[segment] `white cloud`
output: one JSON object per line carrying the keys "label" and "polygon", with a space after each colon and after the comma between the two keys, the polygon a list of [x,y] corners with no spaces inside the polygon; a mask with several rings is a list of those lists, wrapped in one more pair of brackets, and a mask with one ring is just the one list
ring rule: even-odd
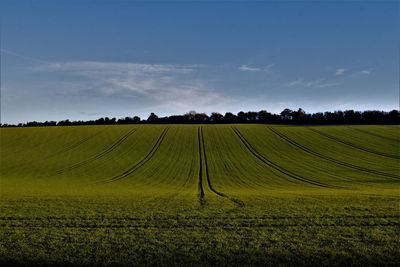
{"label": "white cloud", "polygon": [[247,65],[243,65],[238,68],[238,69],[242,71],[251,71],[253,72],[258,71],[262,71],[262,69],[260,68],[255,67],[251,67]]}
{"label": "white cloud", "polygon": [[340,68],[336,70],[334,75],[336,76],[340,76],[344,74],[344,73],[348,70],[344,68]]}
{"label": "white cloud", "polygon": [[263,69],[267,72],[268,72],[272,69],[271,68],[275,66],[275,64],[273,63],[268,65]]}
{"label": "white cloud", "polygon": [[322,83],[327,80],[324,78],[312,80],[306,80],[302,78],[301,78],[292,81],[288,83],[287,84],[288,87],[299,86],[299,85],[302,86],[318,88],[322,88],[336,86],[341,84],[341,82],[328,82]]}
{"label": "white cloud", "polygon": [[238,69],[242,71],[255,72],[259,72],[263,71],[265,72],[269,72],[274,65],[275,67],[275,64],[270,64],[268,65],[263,68],[256,67],[252,67],[248,65],[241,65]]}
{"label": "white cloud", "polygon": [[86,61],[78,61],[74,62],[58,63],[54,63],[43,65],[38,66],[34,69],[39,70],[49,71],[70,72],[74,72],[80,74],[100,73],[111,74],[151,74],[174,73],[191,73],[197,68],[201,67],[201,65],[183,65],[161,64],[143,64],[137,63],[115,62],[108,62]]}
{"label": "white cloud", "polygon": [[207,82],[199,79],[194,75],[202,65],[147,64],[120,62],[77,61],[73,62],[45,64],[35,67],[34,71],[54,72],[63,75],[68,75],[73,81],[74,85],[63,93],[67,95],[77,95],[101,97],[138,98],[142,101],[150,103],[153,106],[168,108],[172,111],[181,112],[182,108],[183,110],[195,108],[201,110],[214,106],[222,105],[234,100],[212,89]]}
{"label": "white cloud", "polygon": [[342,84],[340,83],[324,83],[326,84],[322,84],[318,85],[318,87],[323,88],[327,87],[331,87],[336,86]]}
{"label": "white cloud", "polygon": [[304,80],[300,78],[300,79],[295,80],[288,83],[287,86],[290,87],[297,85],[298,85],[302,84]]}
{"label": "white cloud", "polygon": [[356,75],[367,75],[371,74],[371,71],[369,70],[362,70],[353,74]]}
{"label": "white cloud", "polygon": [[316,80],[312,80],[307,82],[306,85],[308,87],[316,86],[317,85],[321,83],[324,79],[318,79]]}

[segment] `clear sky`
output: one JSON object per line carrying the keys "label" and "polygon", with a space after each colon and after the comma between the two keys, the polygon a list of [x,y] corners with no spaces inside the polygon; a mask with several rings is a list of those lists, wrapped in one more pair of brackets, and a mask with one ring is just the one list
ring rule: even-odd
{"label": "clear sky", "polygon": [[308,112],[354,109],[363,110],[369,109],[390,110],[399,108],[399,59],[400,29],[399,1],[185,1],[91,1],[87,0],[51,1],[14,1],[2,0],[0,4],[1,26],[1,113],[2,123],[70,119],[93,119],[105,116],[116,118],[137,115],[146,118],[151,111],[159,115],[182,114],[190,110],[201,112],[233,112],[265,109],[272,112],[278,112],[287,107],[293,109],[301,107]]}

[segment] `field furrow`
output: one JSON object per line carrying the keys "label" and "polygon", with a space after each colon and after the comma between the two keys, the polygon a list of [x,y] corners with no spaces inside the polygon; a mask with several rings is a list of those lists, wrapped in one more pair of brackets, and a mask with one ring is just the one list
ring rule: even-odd
{"label": "field furrow", "polygon": [[383,172],[376,170],[366,168],[359,166],[343,161],[339,160],[317,152],[310,149],[300,144],[272,127],[268,127],[268,129],[278,136],[292,145],[297,148],[315,156],[319,158],[321,158],[338,165],[341,166],[345,167],[350,168],[372,174],[378,175],[395,179],[400,179],[400,175],[396,175]]}
{"label": "field furrow", "polygon": [[313,180],[310,179],[299,175],[292,172],[286,169],[274,162],[270,160],[258,152],[248,141],[240,132],[237,128],[233,127],[232,128],[233,130],[241,141],[250,152],[258,159],[263,162],[270,167],[280,172],[288,177],[304,183],[320,187],[333,188],[341,188],[336,186],[335,186]]}
{"label": "field furrow", "polygon": [[355,144],[346,140],[341,139],[334,136],[321,131],[313,128],[306,128],[320,135],[340,143],[344,144],[353,148],[357,149],[373,154],[385,157],[396,159],[400,159],[400,156],[387,153],[375,150],[362,146]]}
{"label": "field furrow", "polygon": [[106,130],[106,128],[103,129],[98,131],[84,138],[80,139],[77,141],[67,145],[56,151],[47,156],[30,159],[18,164],[18,165],[9,166],[8,168],[12,169],[17,167],[17,168],[39,162],[39,161],[43,161],[58,157],[61,155],[76,149],[82,145],[93,139],[100,134]]}
{"label": "field furrow", "polygon": [[[49,265],[147,265],[168,266],[178,258],[183,260],[175,265],[184,266],[210,265],[227,266],[239,266],[291,265],[317,266],[326,265],[399,266],[399,246],[400,212],[399,208],[400,164],[398,157],[387,157],[360,149],[309,130],[310,126],[266,125],[239,124],[235,125],[130,125],[18,128],[0,128],[1,151],[0,156],[0,264],[14,263],[21,266],[38,264]],[[397,138],[400,128],[396,126],[358,125],[354,126],[320,126],[312,128],[353,145],[377,152],[400,156]],[[30,164],[20,164],[32,160],[38,160]]]}
{"label": "field furrow", "polygon": [[199,159],[199,179],[198,183],[199,191],[199,195],[200,203],[203,204],[204,202],[204,197],[205,195],[203,185],[203,158],[202,153],[203,155],[203,150],[201,136],[201,129],[199,126],[198,131],[198,141]]}
{"label": "field furrow", "polygon": [[101,152],[85,160],[79,162],[72,165],[56,171],[56,174],[61,174],[68,171],[81,167],[99,159],[106,156],[111,153],[138,129],[132,129],[125,134],[119,139],[109,147]]}
{"label": "field furrow", "polygon": [[380,138],[384,140],[400,143],[400,139],[398,138],[394,138],[387,136],[382,135],[375,132],[370,131],[356,127],[348,126],[352,129],[361,133],[362,133],[376,137]]}
{"label": "field furrow", "polygon": [[241,206],[245,205],[241,201],[235,198],[233,198],[215,189],[212,184],[209,172],[207,157],[207,155],[205,147],[204,136],[203,129],[200,125],[199,130],[199,143],[201,143],[201,147],[200,145],[201,150],[200,154],[203,154],[204,160],[200,162],[204,162],[204,169],[207,185],[209,190],[215,194],[221,197],[228,199],[237,205]]}
{"label": "field furrow", "polygon": [[86,142],[92,139],[107,129],[103,129],[87,137],[82,139],[77,142],[70,145],[64,148],[56,153],[53,154],[48,157],[46,157],[46,159],[50,157],[54,157],[59,155],[60,154],[65,153],[71,150],[75,149]]}
{"label": "field furrow", "polygon": [[157,140],[154,145],[148,153],[143,159],[136,163],[130,168],[122,173],[113,177],[109,179],[102,182],[108,183],[117,181],[127,177],[137,170],[149,161],[153,156],[156,152],[163,141],[169,129],[170,128],[165,128],[162,132]]}

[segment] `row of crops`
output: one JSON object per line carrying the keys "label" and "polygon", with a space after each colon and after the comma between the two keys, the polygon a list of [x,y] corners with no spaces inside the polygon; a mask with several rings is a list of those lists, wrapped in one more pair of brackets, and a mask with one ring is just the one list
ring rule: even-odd
{"label": "row of crops", "polygon": [[114,126],[11,128],[0,129],[0,264],[33,265],[64,265],[91,266],[95,265],[144,266],[271,266],[281,265],[300,266],[348,265],[367,266],[399,266],[399,221],[400,143],[398,126],[314,126],[310,127],[271,125],[119,125]]}
{"label": "row of crops", "polygon": [[194,193],[203,198],[207,195],[214,194],[222,196],[229,193],[237,194],[251,192],[261,192],[272,189],[288,189],[297,187],[336,189],[353,189],[369,186],[389,187],[400,180],[400,143],[397,126],[344,126],[310,127],[251,125],[162,126],[151,126],[44,127],[40,128],[2,129],[1,136],[2,155],[1,160],[1,177],[9,177],[8,181],[19,180],[37,184],[62,183],[89,186],[108,187],[116,185],[144,190],[153,188]]}

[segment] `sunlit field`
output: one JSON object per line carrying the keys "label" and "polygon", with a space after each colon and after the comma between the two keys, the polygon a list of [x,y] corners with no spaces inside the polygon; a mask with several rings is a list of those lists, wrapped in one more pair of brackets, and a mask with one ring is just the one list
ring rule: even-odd
{"label": "sunlit field", "polygon": [[243,125],[117,125],[109,126],[0,128],[1,148],[1,163],[0,263],[35,264],[101,265],[106,264],[131,265],[274,265],[281,264],[304,265],[400,265],[399,219],[400,151],[399,126],[317,126]]}

